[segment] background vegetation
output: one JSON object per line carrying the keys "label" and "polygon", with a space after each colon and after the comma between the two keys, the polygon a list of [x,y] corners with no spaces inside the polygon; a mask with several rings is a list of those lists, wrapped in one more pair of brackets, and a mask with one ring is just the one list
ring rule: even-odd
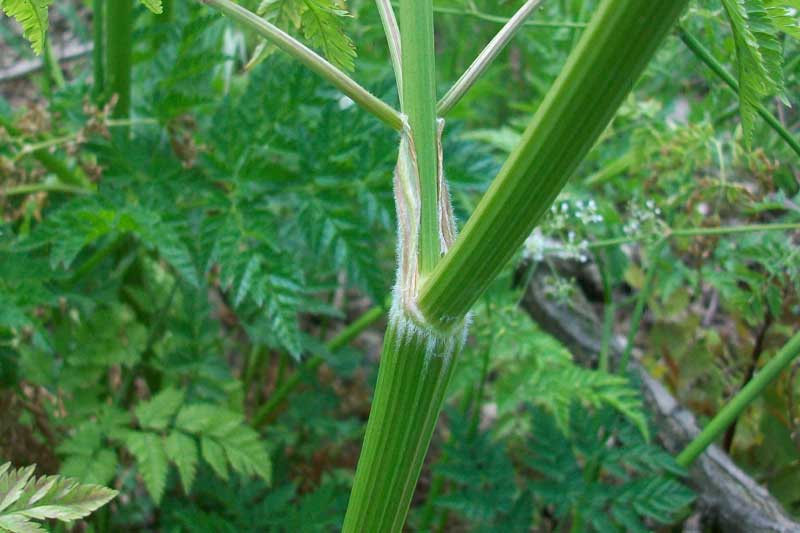
{"label": "background vegetation", "polygon": [[[120,99],[95,91],[96,72],[85,58],[0,84],[0,460],[111,487],[120,495],[87,521],[92,530],[239,531],[327,531],[341,527],[376,373],[382,321],[372,311],[373,326],[348,345],[347,326],[387,298],[394,275],[395,227],[391,179],[398,136],[298,65],[198,2],[169,2],[159,17],[138,4],[134,10],[130,115],[120,113]],[[633,339],[635,357],[703,420],[714,415],[798,329],[800,273],[799,155],[755,111],[761,101],[789,132],[797,132],[800,117],[791,106],[800,88],[796,18],[774,34],[778,57],[748,64],[748,28],[718,1],[694,1],[681,26],[739,79],[739,95],[716,77],[674,33],[547,217],[476,307],[472,335],[460,360],[409,517],[410,530],[468,531],[630,531],[682,523],[696,511],[684,471],[658,443],[637,386],[608,355],[617,336]],[[484,78],[450,114],[445,141],[446,171],[458,218],[465,221],[559,71],[597,1],[550,0],[545,3]],[[398,101],[380,20],[371,0],[241,2],[296,34],[393,106]],[[749,408],[721,442],[738,463],[779,498],[789,513],[800,516],[800,373],[794,365]],[[442,95],[521,2],[436,1],[438,86]],[[518,306],[530,275],[547,276],[553,298],[605,319],[604,352],[595,368],[583,367]],[[62,0],[52,4],[50,40],[90,42],[92,13],[83,2]],[[0,23],[2,67],[33,58],[19,26],[5,18]],[[557,265],[566,260],[589,266],[590,277],[567,276]]]}

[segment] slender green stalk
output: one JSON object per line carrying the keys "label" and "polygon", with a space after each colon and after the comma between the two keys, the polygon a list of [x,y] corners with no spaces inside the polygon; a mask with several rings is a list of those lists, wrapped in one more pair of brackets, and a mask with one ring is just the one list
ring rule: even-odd
{"label": "slender green stalk", "polygon": [[[720,62],[715,59],[709,50],[705,48],[699,40],[692,35],[684,27],[678,27],[678,35],[684,43],[695,55],[699,59],[735,92],[738,94],[739,90],[739,85],[737,81],[725,68]],[[788,131],[774,115],[761,104],[759,103],[754,107],[758,113],[762,118],[790,147],[796,154],[800,156],[800,141]]]}
{"label": "slender green stalk", "polygon": [[[91,189],[92,185],[84,175],[70,170],[66,163],[61,159],[49,152],[47,146],[41,146],[29,152],[33,158],[40,162],[44,168],[51,172],[58,178],[60,182],[66,186],[71,186],[76,188]],[[12,136],[19,136],[20,132],[9,119],[0,115],[0,125]]]}
{"label": "slender green stalk", "polygon": [[626,373],[632,352],[635,337],[639,329],[646,305],[653,288],[655,276],[658,270],[657,263],[663,249],[666,243],[666,239],[662,238],[653,246],[652,251],[651,264],[646,276],[644,283],[637,296],[636,304],[632,315],[625,348],[620,360],[618,371],[620,373]]}
{"label": "slender green stalk", "polygon": [[93,81],[94,85],[93,92],[94,98],[99,101],[101,100],[105,91],[105,61],[104,52],[106,43],[105,30],[105,10],[106,0],[93,0],[92,8],[93,40]]}
{"label": "slender green stalk", "polygon": [[788,368],[791,364],[800,354],[800,333],[796,333],[779,352],[773,359],[769,361],[739,393],[723,407],[720,411],[708,424],[686,447],[676,458],[678,464],[688,468],[726,429],[761,393],[769,384],[773,382],[784,369]]}
{"label": "slender green stalk", "polygon": [[[272,394],[267,402],[254,414],[252,424],[256,427],[262,427],[268,422],[287,397],[300,383],[303,377],[318,368],[326,359],[319,355],[315,355],[304,362],[301,368],[282,383]],[[367,328],[383,316],[385,312],[385,306],[376,306],[367,311],[327,343],[326,347],[328,351],[333,352],[348,344]]]}
{"label": "slender green stalk", "polygon": [[402,57],[403,109],[408,118],[412,143],[410,148],[415,155],[417,173],[420,186],[421,210],[419,240],[419,269],[422,277],[434,269],[441,254],[439,225],[438,176],[438,160],[436,107],[434,32],[432,0],[400,0],[400,18]]}
{"label": "slender green stalk", "polygon": [[773,223],[771,224],[760,224],[736,226],[707,228],[691,228],[672,230],[670,235],[674,237],[688,237],[718,235],[728,235],[768,231],[783,231],[800,229],[800,223]]}
{"label": "slender green stalk", "polygon": [[91,189],[69,185],[61,183],[35,183],[0,189],[0,196],[10,196],[31,194],[39,192],[57,192],[82,195],[91,194],[95,192]]}
{"label": "slender green stalk", "polygon": [[[499,24],[506,24],[510,19],[506,17],[492,15],[473,9],[463,9],[441,6],[434,6],[435,13],[469,16],[482,20]],[[523,24],[526,27],[549,28],[553,29],[568,28],[584,28],[588,25],[586,23],[569,21],[528,21]]]}
{"label": "slender green stalk", "polygon": [[443,117],[452,109],[485,72],[500,53],[523,26],[528,17],[533,13],[543,0],[528,0],[504,26],[483,50],[472,64],[457,81],[440,101],[437,107],[438,114]]}
{"label": "slender green stalk", "polygon": [[[771,223],[769,224],[758,224],[735,226],[705,227],[701,227],[677,229],[668,229],[664,231],[662,238],[680,237],[715,236],[743,234],[760,232],[779,231],[787,231],[800,229],[800,223]],[[641,235],[627,236],[595,241],[588,244],[588,249],[596,249],[643,241],[651,238],[650,234],[643,234]]]}
{"label": "slender green stalk", "polygon": [[390,1],[388,0],[375,0],[385,33],[389,49],[397,86],[399,98],[402,106],[403,98],[402,65],[401,38],[398,23]]}
{"label": "slender green stalk", "polygon": [[403,122],[399,113],[390,106],[373,95],[340,70],[303,44],[275,26],[248,10],[229,0],[198,0],[201,2],[219,10],[238,23],[246,27],[276,46],[328,81],[349,97],[358,105],[395,130],[402,130]]}
{"label": "slender green stalk", "polygon": [[609,123],[621,103],[688,2],[684,0],[661,0],[655,3],[638,0],[605,0],[598,9],[555,83],[536,113],[530,125],[480,203],[453,247],[422,285],[418,307],[430,323],[442,327],[461,318],[513,255],[554,200],[572,173]]}
{"label": "slender green stalk", "polygon": [[613,278],[610,265],[611,260],[608,253],[605,253],[602,263],[602,278],[604,293],[604,315],[601,344],[601,349],[599,359],[599,369],[605,372],[609,371],[609,363],[611,347],[611,340],[614,330],[614,324],[616,309],[616,304],[613,298]]}
{"label": "slender green stalk", "polygon": [[[118,98],[112,114],[116,118],[126,118],[130,116],[131,98],[132,51],[133,5],[132,0],[109,0],[107,4],[106,63],[109,91]],[[127,127],[122,131],[127,132]]]}
{"label": "slender green stalk", "polygon": [[53,47],[51,38],[48,35],[45,39],[44,50],[44,63],[46,75],[52,87],[56,89],[63,88],[66,84],[65,79]]}

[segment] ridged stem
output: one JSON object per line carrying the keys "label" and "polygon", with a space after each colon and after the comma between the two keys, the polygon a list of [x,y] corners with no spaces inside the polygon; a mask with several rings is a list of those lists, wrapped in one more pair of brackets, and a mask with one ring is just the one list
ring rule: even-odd
{"label": "ridged stem", "polygon": [[308,68],[328,81],[349,97],[358,105],[395,130],[402,130],[403,122],[399,113],[393,108],[370,93],[342,71],[334,66],[312,50],[285,32],[248,10],[229,0],[198,0],[201,2],[217,9],[239,23],[253,31],[300,62]]}
{"label": "ridged stem", "polygon": [[[118,98],[112,114],[114,118],[126,118],[130,117],[131,93],[132,49],[133,7],[132,0],[109,0],[106,5],[106,63],[109,92]],[[123,128],[123,133],[127,133],[127,128]]]}
{"label": "ridged stem", "polygon": [[728,426],[739,417],[743,410],[753,402],[769,384],[773,382],[784,369],[788,368],[791,364],[800,354],[800,333],[796,333],[779,352],[776,356],[757,372],[752,380],[730,401],[723,408],[676,458],[678,464],[688,468],[717,438],[722,435]]}
{"label": "ridged stem", "polygon": [[616,111],[687,4],[689,0],[660,0],[656,2],[637,0],[605,0],[598,9],[558,78],[542,103],[519,143],[484,196],[453,247],[422,284],[418,307],[430,323],[442,327],[463,316],[513,255],[554,200],[580,162],[612,119]]}
{"label": "ridged stem", "polygon": [[[692,35],[684,27],[679,27],[678,34],[683,42],[695,55],[699,59],[735,92],[738,94],[739,90],[739,85],[735,78],[729,73],[721,63],[714,58],[710,51],[705,48],[699,40]],[[800,141],[788,131],[774,115],[761,104],[757,103],[754,108],[762,118],[790,147],[796,154],[800,156]]]}
{"label": "ridged stem", "polygon": [[419,177],[421,197],[421,210],[419,244],[419,266],[421,275],[425,275],[435,268],[441,254],[438,210],[437,143],[435,70],[433,12],[432,0],[400,0],[400,21],[402,56],[403,111],[407,115],[413,141]]}
{"label": "ridged stem", "polygon": [[373,402],[343,528],[344,533],[383,532],[389,533],[401,531],[455,364],[455,360],[463,345],[463,339],[458,336],[438,336],[416,325],[395,307],[390,315]]}

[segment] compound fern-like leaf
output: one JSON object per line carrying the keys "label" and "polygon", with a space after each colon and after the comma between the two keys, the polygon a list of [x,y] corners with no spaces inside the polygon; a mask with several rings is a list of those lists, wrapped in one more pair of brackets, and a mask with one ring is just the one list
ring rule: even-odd
{"label": "compound fern-like leaf", "polygon": [[14,533],[21,533],[46,531],[33,520],[43,520],[52,519],[66,522],[81,519],[107,503],[117,495],[116,491],[97,485],[81,484],[76,480],[59,476],[47,476],[37,477],[33,476],[35,466],[12,470],[9,462],[0,466],[0,531],[8,531]]}
{"label": "compound fern-like leaf", "polygon": [[757,107],[765,97],[777,95],[781,96],[785,93],[782,69],[783,53],[777,30],[767,11],[764,0],[722,0],[732,27],[736,50],[739,85],[740,111],[745,142],[747,146],[751,144],[757,117]]}
{"label": "compound fern-like leaf", "polygon": [[42,53],[43,49],[49,22],[48,15],[48,9],[53,0],[0,0],[0,9],[5,12],[7,16],[14,18],[22,27],[25,38],[28,39],[34,51],[37,55]]}

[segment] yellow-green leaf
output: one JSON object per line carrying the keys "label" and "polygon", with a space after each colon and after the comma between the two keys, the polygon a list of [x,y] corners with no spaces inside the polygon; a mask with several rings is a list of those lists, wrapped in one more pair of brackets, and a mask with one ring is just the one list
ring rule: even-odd
{"label": "yellow-green leaf", "polygon": [[0,0],[0,8],[6,15],[15,19],[22,27],[25,38],[29,40],[34,51],[38,55],[42,53],[48,27],[48,9],[53,0]]}

